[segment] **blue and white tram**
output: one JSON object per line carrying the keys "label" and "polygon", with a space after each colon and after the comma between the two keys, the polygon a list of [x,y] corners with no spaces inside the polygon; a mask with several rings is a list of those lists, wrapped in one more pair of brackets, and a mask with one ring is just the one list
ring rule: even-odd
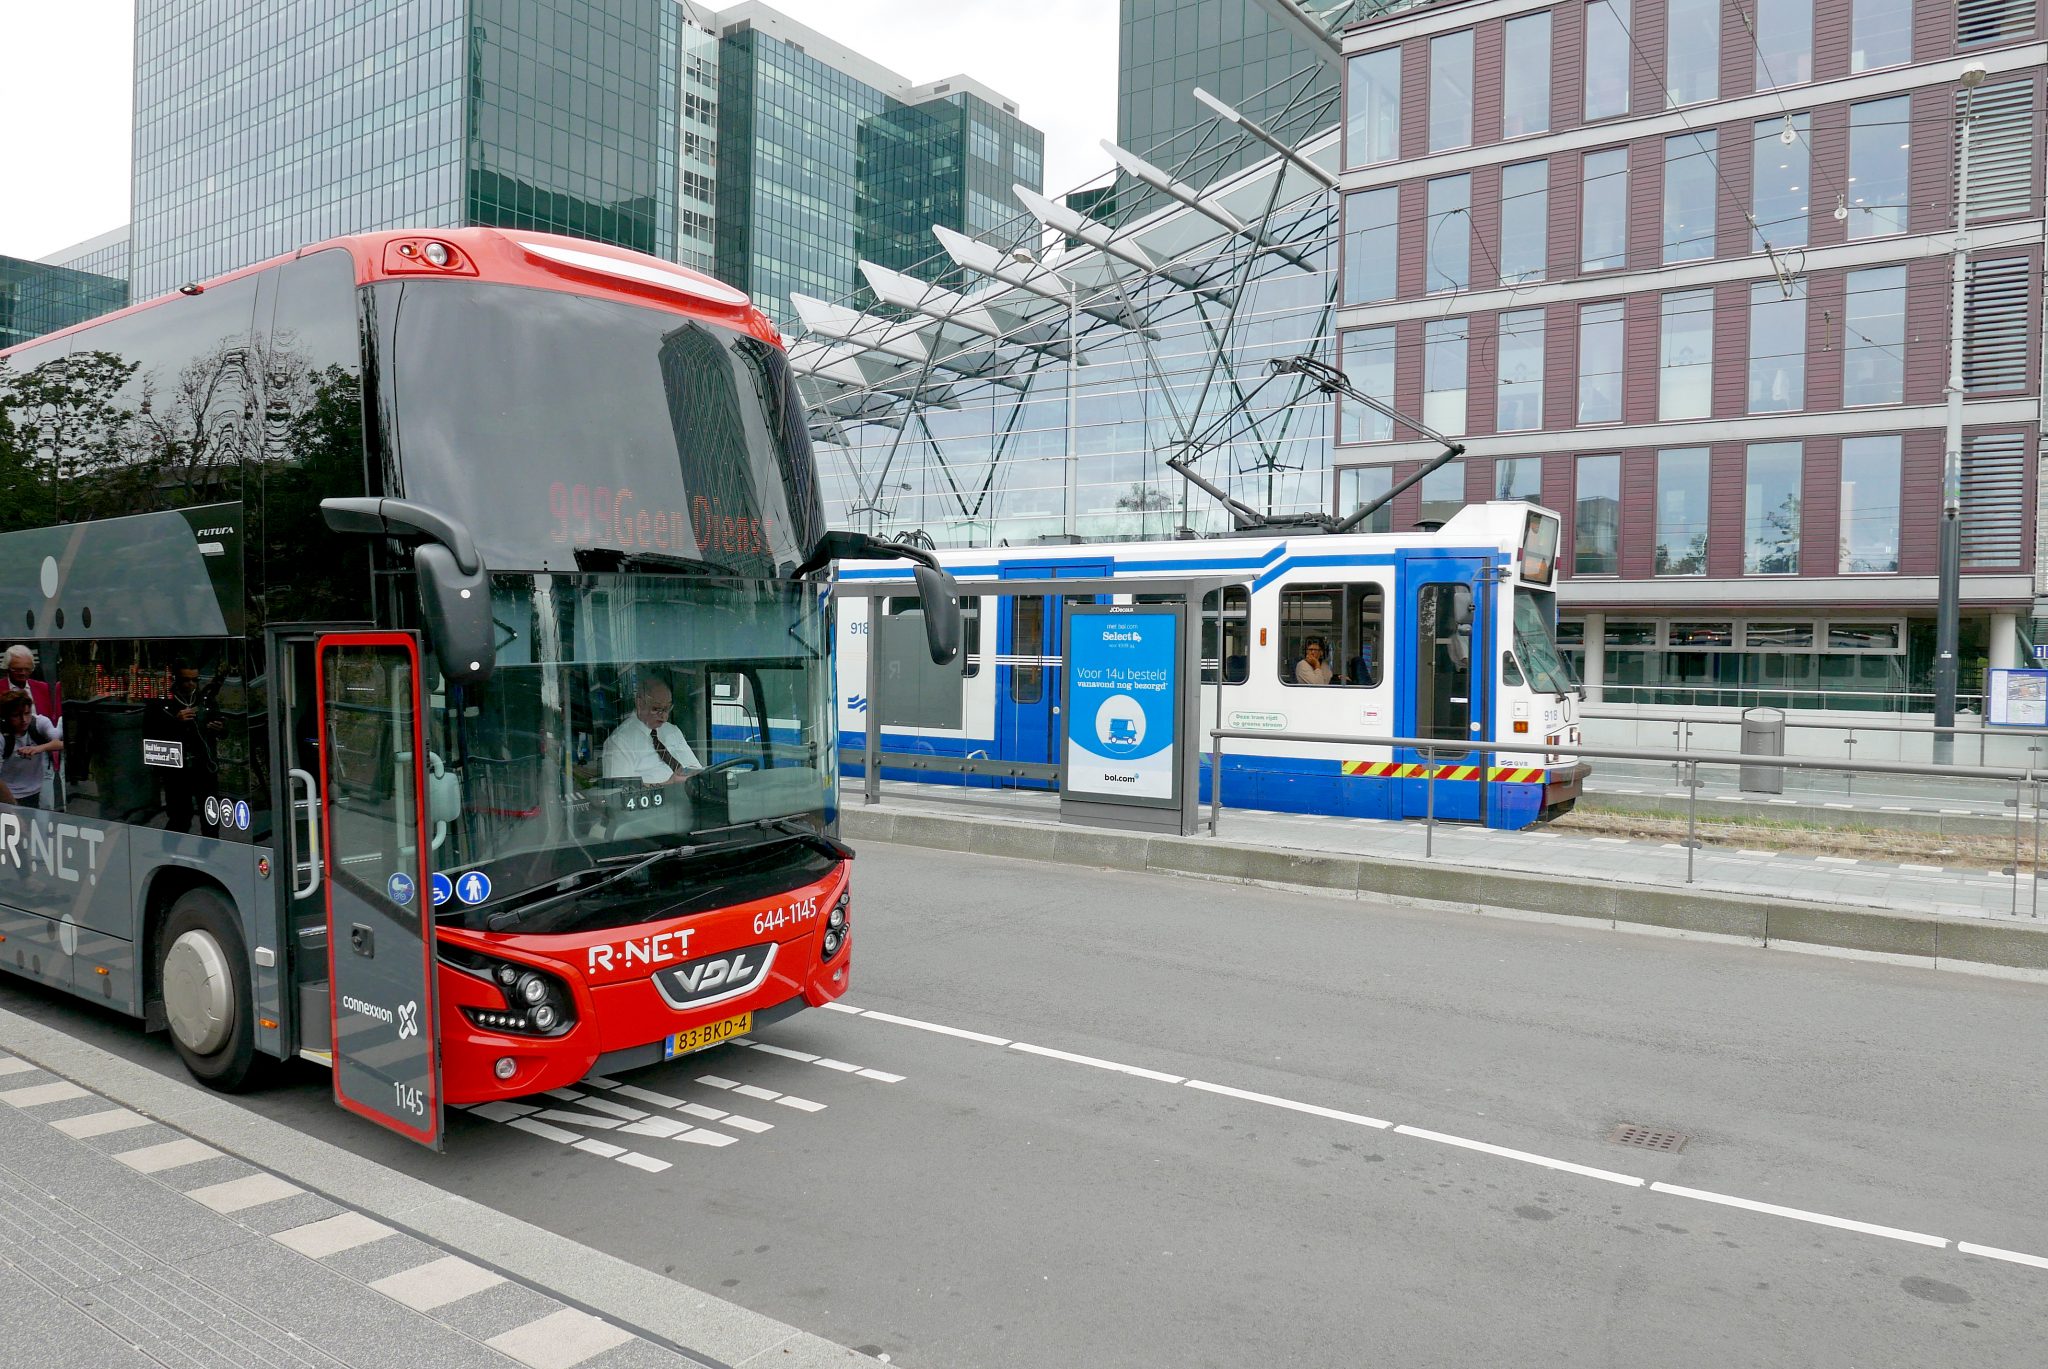
{"label": "blue and white tram", "polygon": [[[1569,809],[1580,791],[1578,685],[1555,643],[1558,516],[1521,501],[1469,505],[1435,530],[1385,534],[1238,536],[1208,540],[954,550],[937,553],[968,597],[979,583],[1081,577],[1127,579],[1137,600],[1147,579],[1242,573],[1250,583],[1208,595],[1203,612],[1203,734],[1220,713],[1224,726],[1271,734],[1225,747],[1222,796],[1230,806],[1389,819],[1424,815],[1428,772],[1418,749],[1297,742],[1297,733],[1415,738],[1452,744],[1434,751],[1436,816],[1516,829]],[[967,598],[964,677],[957,726],[916,726],[916,715],[881,699],[883,752],[1048,763],[1058,760],[1064,600],[1056,595]],[[901,599],[839,601],[841,745],[857,753],[864,740],[870,603],[890,614],[917,610],[909,582]],[[884,767],[884,777],[1029,785],[1023,781]],[[848,568],[842,578],[878,588],[903,577],[899,569]],[[1463,740],[1512,742],[1524,737],[1529,749],[1492,755],[1454,749]]]}

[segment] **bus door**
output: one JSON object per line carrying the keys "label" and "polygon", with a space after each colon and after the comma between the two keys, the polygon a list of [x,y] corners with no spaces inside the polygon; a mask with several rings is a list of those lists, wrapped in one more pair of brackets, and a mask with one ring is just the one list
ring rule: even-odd
{"label": "bus door", "polygon": [[318,742],[319,882],[325,904],[334,1090],[338,1104],[425,1145],[440,1149],[442,1131],[430,855],[422,836],[424,727],[420,647],[412,633],[364,632],[322,635],[315,647]]}
{"label": "bus door", "polygon": [[[1057,596],[1003,596],[1000,601],[996,655],[996,743],[1001,758],[1052,764],[1059,756],[1059,713],[1062,688],[1062,649],[1066,600]],[[1001,568],[1002,580],[1108,577],[1110,567],[1105,564],[1006,565]]]}
{"label": "bus door", "polygon": [[[1406,640],[1395,644],[1396,734],[1448,744],[1432,752],[1439,775],[1433,800],[1436,817],[1473,821],[1484,820],[1485,786],[1474,777],[1466,782],[1445,782],[1442,770],[1475,766],[1482,776],[1489,761],[1483,753],[1467,750],[1461,743],[1491,740],[1491,673],[1484,665],[1493,658],[1493,581],[1485,558],[1448,556],[1400,553],[1397,587],[1401,608],[1395,623]],[[1423,817],[1432,803],[1425,777],[1403,781],[1403,816]],[[1404,749],[1395,761],[1419,765],[1426,760],[1420,749]]]}

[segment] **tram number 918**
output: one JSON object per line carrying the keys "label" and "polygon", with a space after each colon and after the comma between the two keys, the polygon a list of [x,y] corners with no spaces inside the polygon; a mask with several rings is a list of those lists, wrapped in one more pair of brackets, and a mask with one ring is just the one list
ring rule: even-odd
{"label": "tram number 918", "polygon": [[665,801],[665,796],[661,791],[655,790],[650,792],[626,797],[624,801],[624,807],[629,810],[644,810],[662,807]]}

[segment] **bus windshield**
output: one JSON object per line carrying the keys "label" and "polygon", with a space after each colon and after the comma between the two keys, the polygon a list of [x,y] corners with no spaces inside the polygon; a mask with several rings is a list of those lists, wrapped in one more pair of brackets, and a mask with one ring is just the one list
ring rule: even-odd
{"label": "bus windshield", "polygon": [[802,562],[824,532],[806,428],[783,354],[759,339],[657,308],[510,285],[433,280],[382,283],[370,289],[379,378],[405,497],[449,513],[467,525],[492,570],[574,571],[591,553],[696,561],[740,575],[776,576]]}
{"label": "bus windshield", "polygon": [[1519,587],[1514,591],[1514,632],[1516,655],[1534,690],[1562,695],[1569,693],[1577,683],[1556,645],[1549,623],[1549,614],[1537,591]]}
{"label": "bus windshield", "polygon": [[[542,575],[497,576],[492,607],[500,645],[495,673],[484,688],[438,693],[431,707],[429,786],[436,868],[453,876],[480,868],[494,887],[491,910],[551,884],[564,887],[666,850],[742,852],[799,841],[824,825],[835,807],[836,741],[831,705],[827,615],[819,586],[807,583],[666,574]],[[625,925],[687,900],[690,884],[709,884],[719,906],[734,901],[732,889],[685,866],[678,877],[607,892],[567,920],[552,913],[547,931]],[[799,883],[809,858],[790,852],[778,865]],[[449,901],[446,918],[483,913]]]}

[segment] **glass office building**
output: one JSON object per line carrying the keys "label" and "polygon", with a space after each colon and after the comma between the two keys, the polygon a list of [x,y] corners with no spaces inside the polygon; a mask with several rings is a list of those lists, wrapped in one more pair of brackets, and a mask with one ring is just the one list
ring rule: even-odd
{"label": "glass office building", "polygon": [[128,301],[127,281],[86,271],[0,255],[0,350],[124,307]]}
{"label": "glass office building", "polygon": [[668,256],[675,254],[679,7],[671,0],[138,0],[131,285],[138,300],[334,235],[412,225],[523,226],[593,238]]}
{"label": "glass office building", "polygon": [[979,233],[1018,217],[1011,186],[1041,187],[1043,174],[1043,134],[1019,118],[1015,103],[963,76],[918,86],[762,5],[745,4],[719,14],[722,37],[718,54],[716,275],[747,291],[780,322],[790,322],[792,293],[832,300],[862,291],[861,260],[911,272],[945,269],[930,262],[933,224]]}

